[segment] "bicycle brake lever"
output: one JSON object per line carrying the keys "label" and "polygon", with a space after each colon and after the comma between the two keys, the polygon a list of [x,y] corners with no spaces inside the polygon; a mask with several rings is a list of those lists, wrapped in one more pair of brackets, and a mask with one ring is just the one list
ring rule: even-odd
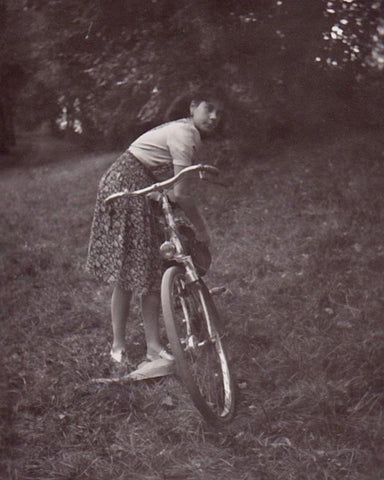
{"label": "bicycle brake lever", "polygon": [[[203,170],[199,170],[199,178],[202,180],[206,180],[211,182],[211,179],[209,179],[207,178],[207,174],[208,174],[213,177],[213,176],[217,177],[218,176],[220,172],[218,168],[211,165],[201,165],[202,169]],[[213,184],[214,182],[212,181]]]}

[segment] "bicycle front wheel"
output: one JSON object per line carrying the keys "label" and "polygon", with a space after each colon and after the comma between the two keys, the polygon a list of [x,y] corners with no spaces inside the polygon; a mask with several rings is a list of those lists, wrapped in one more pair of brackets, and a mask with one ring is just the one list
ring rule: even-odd
{"label": "bicycle front wheel", "polygon": [[165,325],[172,352],[175,358],[177,373],[191,396],[193,402],[205,419],[212,424],[218,424],[226,422],[233,418],[235,407],[235,394],[234,383],[220,333],[218,314],[208,290],[201,280],[188,285],[183,268],[176,266],[171,266],[163,275],[161,291],[162,305]]}

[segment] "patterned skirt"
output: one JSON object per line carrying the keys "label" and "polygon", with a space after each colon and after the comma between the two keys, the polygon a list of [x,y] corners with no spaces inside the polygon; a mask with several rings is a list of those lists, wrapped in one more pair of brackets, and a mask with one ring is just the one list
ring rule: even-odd
{"label": "patterned skirt", "polygon": [[118,285],[125,290],[133,292],[138,295],[150,292],[158,292],[160,287],[162,268],[162,262],[159,252],[159,246],[164,239],[157,219],[148,200],[144,197],[127,197],[114,200],[111,204],[106,205],[104,201],[109,195],[126,189],[132,191],[149,185],[162,177],[170,177],[173,173],[172,165],[160,167],[162,171],[156,170],[152,173],[137,160],[133,155],[126,151],[117,159],[103,176],[99,185],[91,231],[86,268],[94,277],[103,282]]}

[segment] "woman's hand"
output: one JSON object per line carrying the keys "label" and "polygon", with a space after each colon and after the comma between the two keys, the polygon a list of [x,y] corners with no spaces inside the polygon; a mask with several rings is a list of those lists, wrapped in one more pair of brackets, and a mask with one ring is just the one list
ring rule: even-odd
{"label": "woman's hand", "polygon": [[160,192],[158,192],[154,191],[154,192],[149,193],[146,195],[149,200],[156,201],[160,201],[161,196]]}
{"label": "woman's hand", "polygon": [[[176,184],[173,189],[173,191],[176,203],[180,206],[184,213],[192,224],[194,228],[196,240],[204,243],[209,244],[210,238],[203,216],[202,216],[196,203],[196,199],[193,195],[194,190],[191,181],[191,177],[184,179]],[[184,169],[182,167],[175,165],[175,174]]]}

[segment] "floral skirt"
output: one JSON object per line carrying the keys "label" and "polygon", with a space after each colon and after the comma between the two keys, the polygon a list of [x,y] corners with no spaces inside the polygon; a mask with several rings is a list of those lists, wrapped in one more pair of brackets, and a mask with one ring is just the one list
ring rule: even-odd
{"label": "floral skirt", "polygon": [[86,268],[91,274],[102,282],[118,285],[125,290],[133,292],[139,295],[150,292],[158,292],[160,287],[162,268],[162,260],[159,253],[159,247],[163,239],[161,228],[149,202],[145,197],[128,197],[116,199],[106,206],[104,201],[110,194],[125,190],[132,191],[150,185],[158,179],[158,175],[168,177],[172,175],[172,166],[161,167],[162,172],[154,171],[154,175],[131,154],[127,151],[119,157],[102,177],[99,186],[91,231]]}

